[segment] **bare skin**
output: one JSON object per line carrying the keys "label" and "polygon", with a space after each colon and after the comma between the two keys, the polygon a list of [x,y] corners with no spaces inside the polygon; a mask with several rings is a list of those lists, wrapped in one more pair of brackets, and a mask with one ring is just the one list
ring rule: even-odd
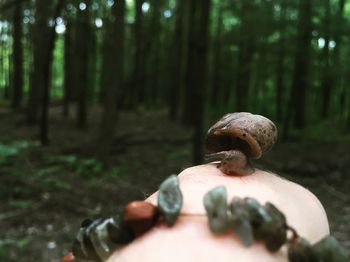
{"label": "bare skin", "polygon": [[227,151],[223,151],[215,153],[207,154],[206,157],[208,159],[221,159],[221,161],[217,166],[224,174],[231,175],[237,175],[241,176],[248,175],[252,174],[254,171],[254,169],[249,160],[249,159],[245,154],[238,150],[229,150]]}
{"label": "bare skin", "polygon": [[[197,261],[207,262],[218,261],[234,261],[238,262],[257,261],[276,262],[287,261],[286,251],[285,247],[273,254],[267,251],[264,245],[258,242],[248,249],[243,246],[232,231],[221,235],[214,235],[209,231],[202,201],[204,194],[214,187],[224,185],[227,189],[230,200],[234,196],[244,197],[249,196],[255,198],[261,203],[269,201],[276,205],[286,216],[288,224],[296,229],[299,234],[314,243],[330,233],[326,214],[318,199],[310,192],[302,187],[270,173],[256,169],[253,175],[241,177],[224,175],[216,166],[217,162],[211,164],[193,167],[185,170],[179,175],[180,187],[183,193],[184,201],[180,216],[176,224],[170,228],[159,222],[153,229],[123,248],[117,251],[110,257],[109,262],[126,261],[124,262],[141,261]],[[157,192],[146,200],[154,204],[157,204]]]}

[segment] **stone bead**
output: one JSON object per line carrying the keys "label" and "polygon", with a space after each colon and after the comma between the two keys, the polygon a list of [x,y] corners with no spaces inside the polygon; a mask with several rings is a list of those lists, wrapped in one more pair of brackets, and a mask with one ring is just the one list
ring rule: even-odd
{"label": "stone bead", "polygon": [[120,217],[116,216],[106,225],[107,230],[108,234],[108,238],[114,243],[120,245],[127,244],[131,242],[135,237],[134,233],[129,226],[125,224],[125,223]]}
{"label": "stone bead", "polygon": [[298,238],[298,239],[289,243],[288,244],[288,258],[289,262],[317,262],[319,261],[316,256],[313,250],[311,245],[306,239],[302,238]]}
{"label": "stone bead", "polygon": [[251,224],[253,228],[254,236],[255,240],[261,240],[264,238],[264,234],[263,225],[272,221],[272,217],[268,214],[267,210],[256,200],[254,198],[246,197],[248,198],[244,198],[244,202],[247,208],[249,215]]}
{"label": "stone bead", "polygon": [[262,224],[260,232],[261,231],[263,236],[263,240],[266,246],[269,251],[274,252],[278,251],[284,244],[287,240],[287,234],[286,227],[287,229],[286,219],[282,212],[275,207],[272,203],[268,202],[265,204],[265,208],[269,215],[271,216],[272,220],[269,220]]}
{"label": "stone bead", "polygon": [[102,220],[103,219],[95,219],[97,220],[90,221],[87,223],[83,222],[81,227],[73,243],[72,250],[73,253],[77,261],[78,260],[89,260],[87,259],[99,261],[100,259],[96,252],[95,248],[90,238],[89,234],[94,227],[99,224]]}
{"label": "stone bead", "polygon": [[114,218],[106,218],[108,219],[104,219],[87,230],[87,234],[89,239],[93,245],[95,252],[100,259],[102,261],[106,261],[113,251],[117,246],[117,243],[114,243],[110,240],[108,230],[108,225],[114,222]]}
{"label": "stone bead", "polygon": [[230,216],[229,219],[229,224],[235,233],[239,238],[243,244],[244,246],[248,247],[252,245],[254,240],[253,233],[253,229],[250,223],[250,217],[244,202],[242,198],[234,197],[229,205]]}
{"label": "stone bead", "polygon": [[318,242],[313,246],[313,249],[317,255],[321,262],[322,261],[342,262],[346,262],[350,261],[350,259],[346,253],[345,249],[341,246],[341,245],[334,237],[329,235],[325,237]]}
{"label": "stone bead", "polygon": [[134,233],[136,237],[141,235],[146,232],[154,226],[158,218],[159,214],[157,207],[156,207],[150,203],[143,201],[133,201],[126,206],[124,214],[124,220],[125,224],[131,228]]}
{"label": "stone bead", "polygon": [[228,230],[228,217],[227,210],[228,212],[227,201],[227,192],[225,187],[221,186],[213,189],[204,195],[204,206],[207,213],[210,230],[214,233],[222,233]]}
{"label": "stone bead", "polygon": [[158,207],[159,211],[163,218],[166,224],[170,226],[174,225],[180,213],[182,206],[183,197],[181,191],[179,187],[179,183],[178,179],[176,175],[172,175],[164,181],[160,186],[158,196]]}
{"label": "stone bead", "polygon": [[74,262],[75,260],[74,256],[72,252],[67,253],[64,257],[63,256],[60,262]]}

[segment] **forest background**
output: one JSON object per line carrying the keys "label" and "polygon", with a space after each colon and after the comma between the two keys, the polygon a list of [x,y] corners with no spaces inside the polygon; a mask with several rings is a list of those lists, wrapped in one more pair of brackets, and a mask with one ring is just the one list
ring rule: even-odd
{"label": "forest background", "polygon": [[0,256],[0,261],[56,261],[68,250],[81,221],[87,217],[108,216],[119,210],[130,200],[141,199],[150,194],[165,177],[193,164],[203,163],[203,145],[206,129],[226,112],[247,111],[264,115],[275,122],[279,129],[279,144],[268,155],[257,162],[257,166],[274,171],[311,189],[323,202],[329,217],[332,231],[349,250],[350,246],[350,198],[348,194],[350,162],[350,70],[348,64],[350,57],[350,2],[345,0],[120,0],[55,0],[0,0]]}

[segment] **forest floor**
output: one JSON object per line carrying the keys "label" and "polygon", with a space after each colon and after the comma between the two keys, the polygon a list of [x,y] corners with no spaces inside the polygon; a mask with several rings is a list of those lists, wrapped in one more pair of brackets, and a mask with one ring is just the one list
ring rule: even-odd
{"label": "forest floor", "polygon": [[[26,127],[22,115],[13,113],[5,109],[0,109],[0,261],[57,262],[69,249],[82,220],[89,217],[109,216],[118,211],[130,200],[143,199],[156,190],[161,181],[171,174],[178,173],[191,164],[189,132],[185,128],[168,120],[164,112],[120,113],[114,148],[107,162],[103,164],[94,158],[93,146],[97,131],[94,119],[98,119],[98,109],[90,115],[90,128],[83,132],[76,129],[73,119],[61,117],[59,108],[52,108],[50,114],[51,121],[50,130],[51,145],[43,148],[33,141],[37,133],[37,127]],[[328,214],[332,232],[349,251],[350,248],[350,195],[347,191],[350,186],[350,145],[342,142],[295,141],[291,143],[279,144],[264,158],[256,162],[259,166],[277,173],[308,188],[321,200]]]}

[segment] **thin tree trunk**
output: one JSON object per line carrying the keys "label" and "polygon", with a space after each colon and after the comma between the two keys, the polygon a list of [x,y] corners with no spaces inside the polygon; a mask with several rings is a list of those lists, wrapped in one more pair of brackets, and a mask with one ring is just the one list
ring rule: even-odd
{"label": "thin tree trunk", "polygon": [[117,112],[117,108],[116,104],[118,99],[118,94],[122,90],[124,73],[124,27],[125,5],[125,0],[120,0],[117,5],[114,5],[113,12],[114,18],[112,35],[109,36],[112,39],[110,52],[106,59],[108,59],[107,64],[111,65],[110,73],[106,75],[106,79],[105,80],[108,85],[105,88],[105,94],[104,98],[102,119],[99,132],[98,149],[98,153],[101,158],[105,157],[109,150],[113,140],[116,124]]}
{"label": "thin tree trunk", "polygon": [[20,108],[22,100],[23,92],[23,51],[22,38],[23,34],[22,21],[22,3],[18,2],[14,8],[13,23],[13,68],[12,81],[13,85],[12,102],[12,109],[16,109]]}
{"label": "thin tree trunk", "polygon": [[346,98],[345,90],[349,87],[346,85],[344,85],[344,74],[346,69],[341,62],[341,49],[339,49],[343,46],[344,26],[344,14],[345,0],[338,0],[338,8],[337,13],[334,24],[338,25],[334,28],[334,40],[336,44],[333,53],[333,58],[332,56],[333,63],[331,67],[333,84],[334,88],[339,90],[339,94],[337,102],[338,106],[337,108],[337,112],[342,112],[340,115],[340,119],[344,119],[344,114],[346,114],[346,110],[343,110],[343,106],[345,102],[345,96]]}
{"label": "thin tree trunk", "polygon": [[219,7],[218,8],[218,12],[216,24],[216,33],[214,43],[214,47],[213,70],[213,75],[211,89],[211,104],[214,108],[218,106],[220,101],[220,98],[223,97],[222,94],[222,58],[221,60],[222,53],[222,35],[223,19],[223,15],[222,13],[223,11],[220,3],[218,3]]}
{"label": "thin tree trunk", "polygon": [[330,40],[331,34],[330,30],[331,26],[330,0],[324,0],[325,17],[324,18],[323,24],[325,44],[323,48],[322,55],[322,61],[323,63],[321,91],[322,93],[320,114],[323,119],[327,118],[329,114],[329,109],[331,98],[332,77],[330,65],[330,54],[329,50],[330,46]]}
{"label": "thin tree trunk", "polygon": [[70,104],[72,97],[72,92],[74,84],[73,85],[73,80],[74,68],[72,59],[74,54],[73,53],[73,49],[72,42],[73,38],[72,23],[70,19],[67,14],[67,19],[66,30],[64,38],[64,83],[63,106],[63,116],[68,117],[70,112]]}
{"label": "thin tree trunk", "polygon": [[208,36],[210,4],[211,0],[205,0],[201,1],[197,0],[192,0],[190,3],[190,10],[192,17],[189,21],[192,27],[189,31],[189,40],[187,76],[187,80],[186,83],[189,97],[187,97],[188,101],[191,111],[189,113],[191,123],[194,130],[192,138],[193,148],[193,163],[198,164],[202,162],[203,158],[203,154],[204,134],[203,130],[204,122],[204,108],[206,88],[207,57],[208,45]]}
{"label": "thin tree trunk", "polygon": [[34,67],[33,70],[28,102],[27,109],[27,120],[28,124],[36,124],[38,120],[40,106],[42,103],[45,81],[45,73],[46,69],[45,69],[48,50],[49,26],[48,28],[49,11],[50,9],[45,0],[36,0],[36,12],[35,23],[33,31],[33,63]]}
{"label": "thin tree trunk", "polygon": [[132,75],[132,79],[130,89],[126,98],[126,103],[127,107],[133,108],[136,104],[142,100],[140,97],[140,88],[142,88],[144,77],[143,59],[144,59],[144,50],[143,27],[143,21],[142,6],[145,0],[135,0],[135,16],[134,33],[135,45],[134,62],[134,66]]}
{"label": "thin tree trunk", "polygon": [[196,9],[196,0],[190,0],[188,6],[189,9],[187,13],[188,14],[187,25],[189,29],[187,33],[188,35],[187,39],[188,43],[187,54],[186,70],[185,75],[185,83],[184,102],[182,114],[182,118],[181,120],[183,124],[190,126],[192,122],[193,116],[192,117],[193,111],[193,102],[192,104],[193,97],[192,74],[193,72],[191,71],[194,66],[194,62],[195,58],[194,53],[195,47],[196,49],[195,42],[197,41],[196,36],[196,29],[195,25],[196,19],[195,15]]}
{"label": "thin tree trunk", "polygon": [[175,18],[176,19],[175,24],[175,30],[172,45],[172,65],[171,69],[172,73],[171,76],[170,91],[168,95],[169,99],[169,119],[174,120],[178,117],[180,98],[180,93],[182,89],[183,83],[183,52],[184,28],[183,20],[185,8],[185,4],[184,0],[178,0],[177,2]]}
{"label": "thin tree trunk", "polygon": [[279,123],[281,123],[283,118],[283,96],[285,88],[285,82],[284,78],[285,70],[286,43],[286,0],[280,0],[281,7],[280,16],[278,23],[279,23],[279,28],[280,38],[278,48],[277,57],[278,55],[277,61],[277,65],[276,94],[276,118]]}
{"label": "thin tree trunk", "polygon": [[149,58],[149,77],[147,80],[148,90],[146,102],[150,106],[157,104],[159,97],[159,78],[161,77],[159,72],[160,66],[160,47],[161,25],[161,10],[162,2],[158,0],[151,0],[152,11],[152,15],[150,23],[151,50]]}
{"label": "thin tree trunk", "polygon": [[[46,145],[49,143],[48,132],[48,114],[50,98],[50,83],[52,67],[53,58],[53,54],[56,37],[57,35],[55,31],[56,25],[56,18],[59,17],[61,11],[65,3],[65,0],[60,0],[57,4],[54,11],[54,25],[50,29],[48,33],[47,48],[44,52],[43,63],[43,67],[42,69],[44,74],[43,79],[44,80],[43,87],[43,95],[41,111],[40,132],[40,140],[42,145]],[[41,0],[45,2],[45,0]]]}
{"label": "thin tree trunk", "polygon": [[[0,41],[0,86],[2,93],[1,92],[1,97],[5,98],[6,81],[5,74],[6,76],[5,69],[5,46],[6,48],[4,41]],[[4,30],[3,27],[0,27],[0,39],[1,37],[2,39]]]}
{"label": "thin tree trunk", "polygon": [[88,100],[90,101],[94,101],[95,97],[96,86],[97,72],[97,58],[98,54],[97,49],[97,36],[96,31],[92,30],[91,30],[89,42],[90,44],[89,49],[90,57],[88,67]]}
{"label": "thin tree trunk", "polygon": [[103,104],[105,97],[106,89],[110,83],[108,83],[110,76],[111,72],[110,67],[110,61],[111,61],[109,52],[113,47],[113,42],[111,37],[109,36],[113,35],[113,27],[112,23],[109,19],[108,17],[104,19],[104,30],[103,35],[102,50],[101,55],[102,53],[101,77],[100,78],[99,99],[100,103]]}
{"label": "thin tree trunk", "polygon": [[312,0],[299,0],[299,15],[297,36],[296,43],[295,58],[293,72],[293,79],[286,111],[283,128],[283,140],[287,140],[289,138],[289,134],[291,121],[294,117],[294,124],[296,128],[303,128],[305,124],[305,94],[309,79],[309,62],[311,50],[311,41],[312,19]]}
{"label": "thin tree trunk", "polygon": [[295,127],[300,129],[305,127],[305,118],[306,95],[306,91],[309,84],[309,76],[311,56],[311,43],[312,21],[312,0],[299,0],[299,16],[297,37],[296,48],[292,86],[293,94],[292,98],[293,102],[292,107],[295,111],[294,118],[294,123]]}
{"label": "thin tree trunk", "polygon": [[77,19],[76,42],[76,50],[75,48],[76,56],[76,79],[75,84],[77,89],[78,97],[77,122],[77,127],[80,129],[85,129],[87,126],[87,94],[88,86],[89,52],[90,27],[89,20],[90,22],[90,1],[86,1],[86,9],[84,10],[78,9]]}
{"label": "thin tree trunk", "polygon": [[239,45],[238,63],[237,72],[236,95],[236,107],[237,111],[247,111],[249,108],[249,93],[251,78],[251,70],[254,52],[255,52],[255,41],[254,24],[253,20],[255,17],[254,15],[256,7],[254,1],[250,1],[242,0],[241,3],[242,4],[241,11],[241,23]]}

